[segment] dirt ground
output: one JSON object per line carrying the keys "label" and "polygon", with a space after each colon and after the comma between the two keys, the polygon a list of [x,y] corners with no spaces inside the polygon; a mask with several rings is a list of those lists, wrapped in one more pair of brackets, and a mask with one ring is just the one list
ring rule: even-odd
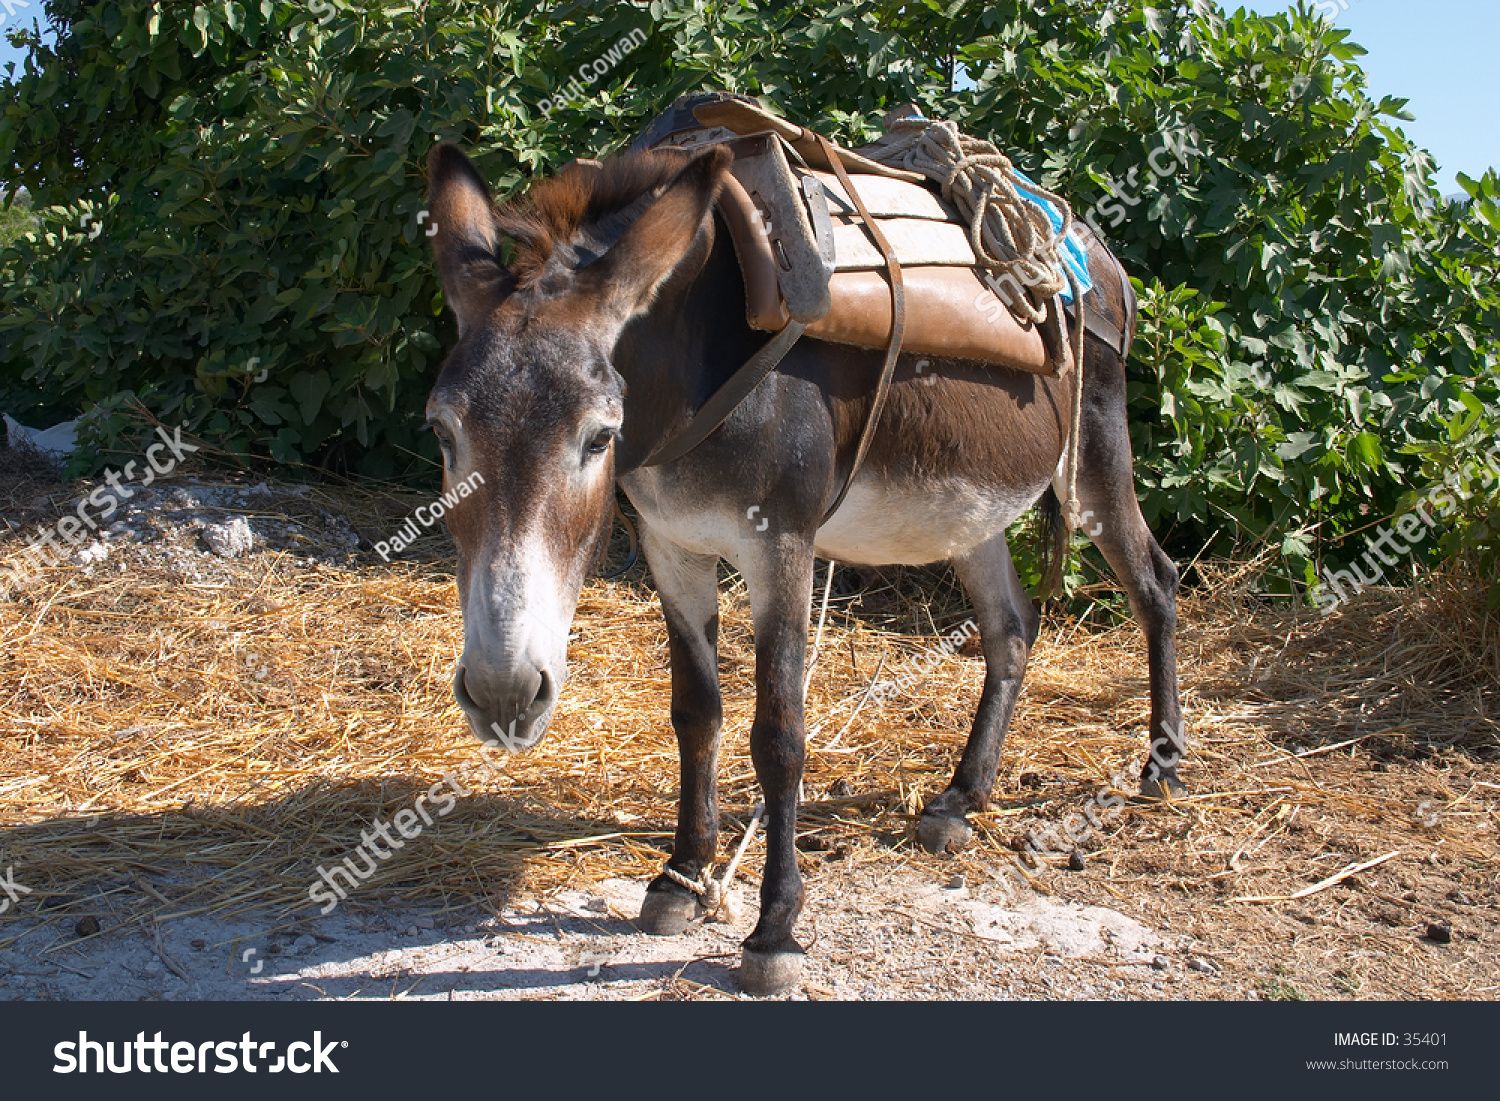
{"label": "dirt ground", "polygon": [[[448,680],[462,640],[448,546],[436,531],[390,564],[370,552],[422,498],[181,481],[85,555],[0,598],[0,870],[0,998],[736,998],[737,944],[753,923],[761,841],[752,841],[738,877],[742,913],[675,938],[645,938],[629,924],[670,843],[677,785],[664,626],[641,573],[588,585],[573,630],[569,681],[548,738],[532,754],[487,766],[453,705]],[[799,927],[809,953],[796,998],[1493,998],[1500,987],[1500,649],[1494,620],[1458,588],[1366,593],[1326,619],[1217,586],[1185,596],[1178,639],[1190,745],[1183,772],[1191,794],[1166,806],[1123,797],[1111,777],[1139,772],[1148,715],[1144,648],[1134,627],[1100,614],[1046,617],[991,804],[964,853],[935,858],[914,847],[915,813],[947,781],[978,697],[982,661],[962,652],[940,658],[907,693],[872,704],[870,681],[925,653],[965,617],[963,596],[942,571],[896,571],[836,586],[808,694],[809,760],[799,843],[809,902]],[[722,587],[721,661],[726,713],[721,785],[723,849],[737,845],[757,795],[748,756],[752,642],[743,584],[730,574]],[[446,776],[468,792],[325,916],[308,896],[319,876]],[[11,485],[0,560],[14,560],[23,532],[67,509],[81,487]],[[1092,807],[1096,821],[1065,847],[1025,854],[1026,841]],[[255,538],[248,554],[215,554],[203,528],[245,517]]]}

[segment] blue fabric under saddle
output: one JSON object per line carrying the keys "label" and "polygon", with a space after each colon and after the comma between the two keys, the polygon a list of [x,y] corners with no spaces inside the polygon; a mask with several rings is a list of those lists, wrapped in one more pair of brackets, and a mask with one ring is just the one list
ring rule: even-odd
{"label": "blue fabric under saddle", "polygon": [[[1063,242],[1062,259],[1067,268],[1076,278],[1085,295],[1093,286],[1088,270],[1086,250],[1077,237],[1076,232],[1071,227]],[[1027,189],[1017,186],[1017,192],[1045,212],[1054,231],[1063,225],[1063,215],[1054,203]],[[1071,283],[1060,290],[1060,297],[1066,302],[1072,302],[1073,293]],[[1036,186],[1028,177],[1016,170],[1015,174],[1019,179]]]}

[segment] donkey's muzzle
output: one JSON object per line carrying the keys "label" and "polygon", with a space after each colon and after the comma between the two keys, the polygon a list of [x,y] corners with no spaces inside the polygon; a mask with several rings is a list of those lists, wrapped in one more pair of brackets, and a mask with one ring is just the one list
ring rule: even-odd
{"label": "donkey's muzzle", "polygon": [[511,670],[476,673],[461,662],[455,672],[454,683],[455,699],[464,712],[473,733],[483,741],[513,752],[530,749],[542,740],[558,696],[558,681],[547,670],[526,666]]}

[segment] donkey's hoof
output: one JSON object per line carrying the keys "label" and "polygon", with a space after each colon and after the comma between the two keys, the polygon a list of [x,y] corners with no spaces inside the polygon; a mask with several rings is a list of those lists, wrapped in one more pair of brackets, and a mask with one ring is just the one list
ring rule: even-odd
{"label": "donkey's hoof", "polygon": [[1169,800],[1174,797],[1186,794],[1187,790],[1184,784],[1174,775],[1166,775],[1155,778],[1143,775],[1140,785],[1140,795],[1144,798],[1156,800]]}
{"label": "donkey's hoof", "polygon": [[772,996],[784,993],[793,988],[799,979],[805,954],[801,950],[789,951],[762,952],[745,947],[742,952],[742,959],[739,975],[740,986],[745,993],[758,997]]}
{"label": "donkey's hoof", "polygon": [[674,936],[683,933],[691,922],[703,912],[694,898],[669,890],[648,891],[643,902],[638,923],[639,928],[647,934],[661,936]]}
{"label": "donkey's hoof", "polygon": [[919,821],[918,840],[921,847],[929,853],[939,854],[959,851],[972,839],[973,830],[964,819],[924,813]]}

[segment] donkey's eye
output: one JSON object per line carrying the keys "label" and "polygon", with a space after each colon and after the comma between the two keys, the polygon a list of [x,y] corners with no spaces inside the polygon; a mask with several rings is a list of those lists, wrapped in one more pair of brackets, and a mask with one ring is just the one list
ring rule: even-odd
{"label": "donkey's eye", "polygon": [[615,434],[611,431],[605,430],[597,433],[588,443],[587,450],[588,454],[596,456],[604,454],[608,449]]}
{"label": "donkey's eye", "polygon": [[453,443],[451,437],[446,429],[439,421],[428,421],[425,426],[434,433],[440,448],[445,465],[452,467],[453,461]]}

